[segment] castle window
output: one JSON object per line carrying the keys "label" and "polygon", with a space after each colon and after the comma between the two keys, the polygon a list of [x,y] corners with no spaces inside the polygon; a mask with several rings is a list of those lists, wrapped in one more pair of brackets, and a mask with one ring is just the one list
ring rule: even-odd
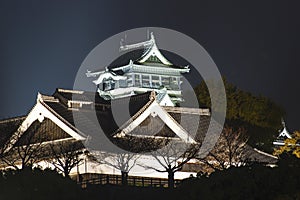
{"label": "castle window", "polygon": [[152,78],[152,87],[155,88],[159,88],[160,87],[160,83],[159,76],[157,76],[153,75]]}
{"label": "castle window", "polygon": [[128,87],[132,87],[133,85],[132,75],[127,75],[127,83]]}
{"label": "castle window", "polygon": [[168,77],[162,77],[162,84],[164,87],[169,88],[170,86],[170,78]]}
{"label": "castle window", "polygon": [[106,91],[111,90],[115,88],[115,82],[112,80],[107,80],[103,83],[104,87],[104,91]]}
{"label": "castle window", "polygon": [[140,86],[140,75],[138,74],[133,75],[135,76],[134,80],[135,78],[135,85],[136,87]]}
{"label": "castle window", "polygon": [[145,87],[150,87],[150,82],[149,75],[142,75],[142,86]]}
{"label": "castle window", "polygon": [[179,85],[178,82],[179,82],[177,78],[178,77],[170,77],[170,85],[171,89],[178,90],[179,89]]}

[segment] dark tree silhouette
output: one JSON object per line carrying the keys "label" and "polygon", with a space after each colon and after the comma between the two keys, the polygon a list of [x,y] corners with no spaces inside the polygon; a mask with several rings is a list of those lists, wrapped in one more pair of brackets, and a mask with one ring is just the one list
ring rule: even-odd
{"label": "dark tree silhouette", "polygon": [[65,177],[68,177],[72,169],[78,165],[83,161],[83,158],[80,158],[80,156],[83,152],[83,145],[81,141],[71,140],[73,141],[67,141],[53,142],[49,144],[49,148],[50,154],[49,162],[55,166],[56,170],[63,173]]}
{"label": "dark tree silhouette", "polygon": [[[268,98],[263,96],[256,96],[248,92],[242,90],[230,83],[223,77],[223,80],[226,92],[227,102],[227,107],[226,120],[238,120],[249,123],[249,124],[265,128],[273,128],[277,129],[281,127],[281,122],[280,120],[285,113],[283,108]],[[211,101],[209,92],[207,86],[203,80],[199,85],[194,88],[194,90],[197,95],[200,106],[211,107]],[[218,88],[218,83],[211,80],[210,83]],[[218,112],[218,110],[215,111]]]}
{"label": "dark tree silhouette", "polygon": [[246,157],[247,153],[247,144],[248,138],[246,134],[246,130],[243,128],[233,129],[235,128],[225,127],[222,132],[217,142],[212,150],[208,154],[208,155],[203,158],[198,154],[198,159],[206,164],[210,167],[215,170],[221,170],[229,168],[231,166],[237,166],[245,164],[247,161]]}
{"label": "dark tree silhouette", "polygon": [[126,186],[127,184],[128,186],[128,174],[133,167],[135,166],[137,161],[140,156],[138,154],[134,153],[126,152],[118,153],[112,154],[114,153],[97,152],[93,152],[93,156],[89,158],[99,163],[100,164],[105,164],[114,168],[121,171],[121,177],[122,185]]}
{"label": "dark tree silhouette", "polygon": [[170,188],[174,188],[175,180],[174,181],[174,176],[176,172],[181,170],[183,166],[184,165],[192,159],[195,158],[198,152],[199,148],[199,144],[191,144],[183,142],[184,141],[177,140],[174,138],[167,138],[166,140],[165,138],[165,143],[164,147],[152,152],[150,152],[151,156],[159,163],[160,167],[155,167],[147,163],[141,164],[139,164],[145,168],[152,169],[158,172],[167,172],[168,174],[168,187]]}
{"label": "dark tree silhouette", "polygon": [[[18,133],[19,131],[14,135],[18,135],[18,139],[17,141],[11,140],[3,147],[1,159],[6,165],[13,167],[16,169],[23,169],[26,167],[32,167],[33,164],[39,162],[43,156],[44,152],[42,149],[43,147],[44,136],[43,132],[36,134],[37,131],[40,126],[39,122],[35,121],[24,133]],[[10,150],[9,148],[8,150],[7,146],[11,146]]]}

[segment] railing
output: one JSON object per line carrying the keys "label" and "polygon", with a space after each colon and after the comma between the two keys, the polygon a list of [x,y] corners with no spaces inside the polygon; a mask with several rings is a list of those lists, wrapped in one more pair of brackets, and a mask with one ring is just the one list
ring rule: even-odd
{"label": "railing", "polygon": [[[118,185],[122,185],[122,179],[120,175],[97,174],[96,174],[82,174],[78,176],[77,182],[82,188],[86,188],[90,185],[103,185],[107,184]],[[168,179],[156,178],[146,177],[132,176],[128,176],[127,181],[127,185],[130,186],[151,187],[167,187],[168,185]],[[175,187],[181,183],[181,180],[175,180]]]}

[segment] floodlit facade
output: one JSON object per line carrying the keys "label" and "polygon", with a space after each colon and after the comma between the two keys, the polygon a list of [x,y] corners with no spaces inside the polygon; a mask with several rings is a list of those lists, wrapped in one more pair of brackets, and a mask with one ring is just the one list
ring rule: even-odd
{"label": "floodlit facade", "polygon": [[182,79],[182,74],[190,71],[189,66],[177,66],[172,63],[163,56],[156,43],[153,33],[151,33],[151,38],[147,41],[135,44],[127,45],[121,45],[120,50],[123,51],[131,50],[139,48],[143,48],[143,53],[135,60],[130,59],[126,65],[119,66],[111,68],[107,68],[103,71],[91,72],[89,71],[86,73],[87,77],[94,77],[95,79],[93,82],[97,87],[98,92],[101,97],[108,99],[115,99],[155,90],[158,93],[166,93],[171,99],[173,103],[169,102],[169,106],[183,101],[181,89]]}
{"label": "floodlit facade", "polygon": [[[130,157],[112,152],[100,142],[105,139],[125,149],[137,152],[147,149],[153,149],[152,142],[147,145],[147,141],[160,140],[166,138],[186,144],[202,144],[210,123],[214,128],[219,128],[219,124],[211,118],[209,109],[188,108],[168,106],[161,106],[154,91],[129,97],[112,100],[105,100],[96,93],[75,90],[57,89],[53,95],[46,95],[38,94],[36,103],[29,113],[25,116],[0,121],[0,136],[1,148],[6,155],[16,156],[8,153],[18,151],[27,145],[31,147],[40,146],[38,157],[32,165],[37,166],[54,168],[51,153],[46,151],[49,144],[57,149],[61,148],[61,143],[69,147],[63,151],[71,150],[79,152],[78,156],[83,161],[71,169],[71,175],[86,174],[121,174],[120,160],[130,167],[129,176],[140,176],[156,178],[167,178],[169,174],[159,172],[154,169],[163,170],[162,161],[166,159],[166,154],[155,156],[143,153]],[[114,123],[114,117],[112,113],[112,105],[116,103],[122,107],[129,102],[130,119],[123,119],[121,127]],[[272,163],[276,162],[278,158],[247,146],[250,159]],[[175,172],[175,179],[183,179],[197,174],[199,168],[188,169],[184,167],[181,171]],[[168,155],[168,159],[175,163],[180,162],[181,158]],[[199,161],[192,159],[187,164],[199,165]],[[1,168],[13,167],[6,163],[1,162]],[[15,159],[14,164],[20,166],[21,160]],[[99,136],[100,131],[104,133],[104,137]],[[73,143],[77,143],[75,149]]]}
{"label": "floodlit facade", "polygon": [[[192,145],[201,145],[205,138],[209,126],[218,130],[222,128],[211,116],[210,110],[206,108],[194,108],[176,107],[177,103],[183,102],[181,86],[182,82],[182,75],[190,70],[188,66],[176,66],[164,57],[158,48],[153,33],[151,37],[148,41],[130,45],[121,45],[120,50],[129,50],[143,47],[143,52],[139,58],[134,60],[129,60],[128,64],[115,67],[108,67],[103,71],[92,72],[88,71],[86,75],[94,78],[93,82],[97,87],[97,92],[62,89],[58,88],[52,95],[38,94],[35,104],[29,113],[25,116],[2,120],[0,122],[0,139],[1,157],[0,168],[17,167],[27,164],[37,166],[55,168],[54,160],[66,156],[70,152],[75,152],[74,156],[82,161],[75,164],[70,171],[70,175],[87,174],[121,174],[121,171],[126,171],[131,176],[138,176],[158,178],[168,178],[168,173],[157,172],[164,169],[161,163],[172,160],[174,166],[182,161],[183,155],[163,154],[155,156],[144,152],[151,152],[160,148],[156,145],[168,140],[181,144]],[[276,157],[252,148],[248,146],[249,159],[273,163],[277,161]],[[175,179],[183,179],[197,174],[199,168],[188,169],[184,167],[175,174]],[[117,146],[127,151],[137,153],[132,156],[117,153],[110,148],[108,144]],[[192,164],[198,167],[199,161],[192,159],[185,164]],[[120,116],[128,111],[128,115],[122,118],[116,119],[116,115]]]}
{"label": "floodlit facade", "polygon": [[[99,123],[106,136],[112,141],[121,143],[129,136],[133,136],[142,140],[146,138],[158,138],[171,137],[182,142],[190,144],[200,142],[203,138],[208,127],[210,119],[210,114],[209,109],[201,109],[161,106],[154,91],[130,97],[130,107],[132,111],[132,117],[124,121],[123,125],[120,127],[113,123],[113,117],[111,111],[111,106],[112,102],[101,98],[97,93],[61,89],[57,89],[53,95],[46,95],[38,94],[36,103],[27,116],[0,121],[0,129],[3,140],[1,141],[4,152],[12,151],[22,145],[40,145],[46,148],[48,144],[57,145],[63,142],[69,145],[75,142],[80,142],[83,144],[76,149],[82,152],[80,155],[83,161],[76,167],[72,169],[71,174],[97,173],[102,174],[119,174],[121,173],[117,166],[113,168],[112,164],[119,159],[118,155],[101,146],[97,146],[99,132],[98,125]],[[134,165],[128,174],[132,176],[140,176],[160,178],[167,178],[167,173],[160,173],[152,168],[163,169],[159,162],[152,155],[140,154],[137,160],[131,159],[127,160],[129,165]],[[46,153],[33,165],[44,167],[49,167],[54,168],[51,164],[51,156]],[[197,171],[191,172],[184,172],[182,171],[175,174],[176,179],[188,178],[191,174],[196,175]],[[120,104],[128,102],[126,98],[114,100]],[[190,137],[189,132],[195,130],[198,137]],[[97,161],[97,157],[103,159],[104,156],[107,163],[101,163]],[[152,169],[137,164],[143,164],[147,163]],[[2,168],[10,167],[5,163],[1,163]],[[96,114],[97,118],[96,122],[90,117]],[[32,134],[32,141],[25,140]],[[134,148],[140,148],[136,142]],[[3,132],[7,128],[9,126],[9,131]],[[15,161],[16,166],[20,166],[17,161]],[[183,119],[181,113],[186,116]],[[43,147],[40,151],[46,151]],[[95,102],[92,101],[96,98]]]}

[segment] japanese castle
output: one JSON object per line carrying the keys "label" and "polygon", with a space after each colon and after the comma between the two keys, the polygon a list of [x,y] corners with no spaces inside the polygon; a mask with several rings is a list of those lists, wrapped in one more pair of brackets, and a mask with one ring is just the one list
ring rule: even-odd
{"label": "japanese castle", "polygon": [[120,98],[135,95],[154,90],[158,95],[158,99],[166,99],[160,103],[167,106],[172,106],[183,101],[181,89],[182,80],[182,74],[190,71],[189,66],[177,66],[173,64],[165,58],[157,46],[153,33],[151,33],[151,38],[146,41],[134,44],[120,46],[120,51],[124,51],[143,48],[143,52],[140,57],[134,60],[129,60],[127,64],[111,68],[107,67],[102,71],[93,72],[89,71],[86,73],[87,77],[93,77],[97,78],[92,82],[97,86],[97,90],[100,96],[107,100]]}
{"label": "japanese castle", "polygon": [[[138,59],[129,60],[128,64],[115,67],[108,67],[103,71],[94,72],[88,71],[86,76],[97,78],[93,81],[97,87],[97,92],[93,92],[58,88],[52,95],[38,93],[35,104],[28,114],[23,116],[0,120],[0,150],[2,150],[2,161],[0,158],[0,169],[14,168],[19,169],[24,164],[23,153],[25,147],[32,148],[31,159],[26,158],[30,165],[45,168],[58,168],[53,162],[58,160],[62,163],[65,153],[77,152],[81,161],[69,171],[70,175],[81,177],[85,175],[96,174],[120,175],[124,171],[130,176],[137,176],[168,179],[168,173],[158,171],[164,167],[164,161],[173,160],[175,164],[181,163],[181,154],[179,157],[171,156],[167,158],[162,156],[155,158],[148,154],[142,154],[134,160],[121,158],[104,145],[98,145],[112,143],[132,152],[151,151],[155,148],[146,141],[153,139],[157,141],[166,139],[187,144],[202,144],[209,129],[213,130],[222,130],[222,126],[217,121],[213,119],[208,108],[198,108],[178,107],[174,105],[183,101],[181,86],[183,73],[188,73],[190,69],[186,66],[175,66],[162,55],[156,44],[152,33],[150,40],[135,44],[120,46],[121,51],[143,47],[144,51]],[[175,175],[175,179],[180,180],[190,177],[191,173],[194,177],[203,167],[199,161],[192,159],[181,169]],[[253,160],[265,163],[276,163],[278,158],[248,146],[247,151],[247,160]],[[116,104],[124,107],[129,106],[130,116],[119,121],[118,126],[113,115],[113,105]],[[108,163],[99,163],[96,158],[104,156]],[[148,164],[150,168],[145,168],[140,164]],[[53,152],[62,148],[67,147],[61,152]],[[99,136],[100,131],[104,131],[104,136]],[[125,169],[120,169],[119,165],[128,167]],[[54,153],[60,156],[53,157]]]}

